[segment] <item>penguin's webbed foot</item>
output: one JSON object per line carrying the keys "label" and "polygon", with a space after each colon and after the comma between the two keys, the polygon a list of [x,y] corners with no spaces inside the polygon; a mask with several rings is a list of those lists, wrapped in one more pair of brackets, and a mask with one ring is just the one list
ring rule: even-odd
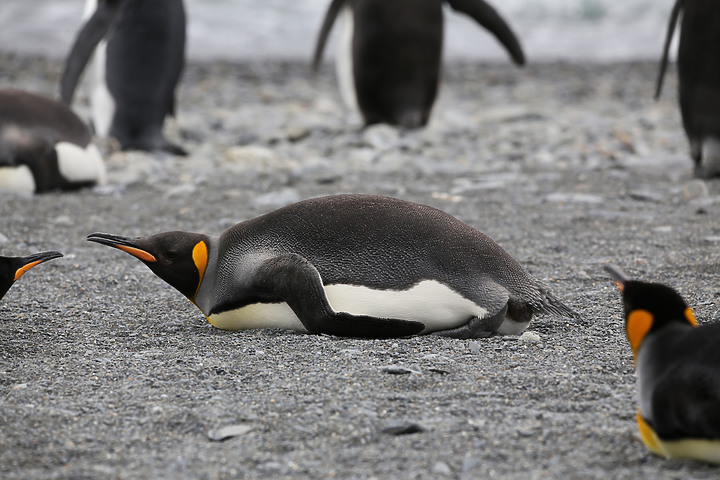
{"label": "penguin's webbed foot", "polygon": [[188,152],[182,147],[176,144],[167,141],[162,145],[162,150],[170,154],[178,156],[187,156]]}
{"label": "penguin's webbed foot", "polygon": [[472,317],[467,323],[452,329],[443,330],[432,332],[433,335],[441,336],[460,339],[465,339],[486,338],[494,335],[505,319],[508,308],[507,303],[503,309],[494,315],[489,317]]}

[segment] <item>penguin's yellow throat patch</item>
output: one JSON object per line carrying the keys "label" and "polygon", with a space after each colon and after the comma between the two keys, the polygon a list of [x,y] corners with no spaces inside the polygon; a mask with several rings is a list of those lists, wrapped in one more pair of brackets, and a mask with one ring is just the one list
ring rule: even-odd
{"label": "penguin's yellow throat patch", "polygon": [[193,296],[193,300],[196,297],[204,278],[205,271],[206,271],[208,260],[208,251],[206,243],[203,241],[197,243],[193,249],[192,256],[194,263],[198,270],[199,276],[198,285]]}

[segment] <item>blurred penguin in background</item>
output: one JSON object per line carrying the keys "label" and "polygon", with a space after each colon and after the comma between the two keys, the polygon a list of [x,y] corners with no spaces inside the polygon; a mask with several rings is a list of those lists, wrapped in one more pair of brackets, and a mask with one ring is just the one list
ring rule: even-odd
{"label": "blurred penguin in background", "polygon": [[[319,33],[312,66],[317,72],[329,33],[336,18],[340,16],[341,28],[336,61],[336,70],[342,98],[348,107],[361,113],[365,124],[386,123],[410,129],[424,126],[428,121],[437,93],[441,74],[441,62],[443,38],[443,0],[332,0]],[[523,65],[526,60],[519,41],[508,25],[495,9],[483,0],[446,0],[454,10],[467,14],[492,33],[507,50],[515,64]]]}
{"label": "blurred penguin in background", "polygon": [[98,149],[92,142],[92,135],[86,124],[64,104],[51,98],[17,89],[0,89],[0,191],[9,191],[17,193],[39,193],[57,190],[72,190],[104,183],[106,179],[105,165]]}
{"label": "blurred penguin in background", "polygon": [[186,17],[182,0],[87,0],[85,8],[85,21],[78,34],[67,58],[61,81],[61,96],[64,102],[71,104],[80,77],[94,52],[94,75],[91,96],[92,118],[96,133],[102,137],[115,137],[123,149],[159,150],[178,155],[187,154],[183,148],[167,140],[162,131],[166,116],[175,114],[175,93],[184,65],[186,37]]}
{"label": "blurred penguin in background", "polygon": [[682,12],[681,28],[677,60],[679,81],[679,102],[683,125],[689,141],[691,156],[694,162],[696,177],[707,178],[720,176],[720,3],[716,0],[676,0],[670,16],[663,53],[656,85],[655,99],[659,98],[668,61],[669,50],[678,18]]}

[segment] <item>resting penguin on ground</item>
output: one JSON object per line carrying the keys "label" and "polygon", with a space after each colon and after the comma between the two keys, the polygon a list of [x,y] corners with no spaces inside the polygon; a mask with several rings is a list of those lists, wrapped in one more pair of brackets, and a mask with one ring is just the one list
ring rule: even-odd
{"label": "resting penguin on ground", "polygon": [[640,406],[636,416],[643,441],[652,452],[667,458],[686,458],[720,464],[720,323],[698,326],[692,310],[677,292],[665,285],[631,280],[616,266],[606,264],[605,268],[613,277],[622,291],[626,322],[626,332],[634,355]]}
{"label": "resting penguin on ground", "polygon": [[60,252],[54,251],[46,251],[23,257],[6,257],[0,256],[0,299],[2,299],[14,282],[18,280],[22,275],[35,266],[41,263],[64,256]]}
{"label": "resting penguin on ground", "polygon": [[56,189],[74,189],[105,182],[105,166],[98,150],[92,142],[91,133],[81,119],[62,103],[43,96],[15,89],[0,89],[0,191],[33,192],[44,192]]}
{"label": "resting penguin on ground", "polygon": [[91,98],[94,129],[99,136],[116,138],[123,149],[162,150],[179,155],[187,154],[181,147],[169,142],[161,132],[166,115],[175,115],[175,92],[184,64],[186,18],[182,0],[86,0],[86,21],[79,32],[67,59],[61,82],[61,97],[67,104],[71,104],[78,81],[91,55],[95,52],[95,75]]}
{"label": "resting penguin on ground", "polygon": [[[437,93],[440,75],[443,34],[443,0],[333,0],[328,9],[319,34],[314,55],[313,68],[318,70],[326,41],[336,17],[341,13],[341,30],[336,62],[337,75],[343,100],[349,108],[360,111],[366,125],[384,123],[410,128],[419,128],[427,123]],[[455,10],[469,15],[486,28],[503,44],[516,64],[524,65],[524,55],[519,42],[508,25],[492,7],[482,0],[447,0],[448,4]]]}
{"label": "resting penguin on ground", "polygon": [[384,338],[430,333],[459,338],[485,337],[494,333],[518,334],[525,329],[534,313],[543,312],[571,316],[575,313],[550,293],[545,285],[528,274],[512,257],[489,237],[435,208],[386,197],[358,195],[337,195],[302,201],[229,228],[218,237],[186,232],[169,232],[141,238],[131,238],[101,233],[90,234],[88,240],[124,250],[144,262],[152,271],[195,303],[214,326],[224,329],[284,328],[313,333],[355,337]]}
{"label": "resting penguin on ground", "polygon": [[690,144],[691,155],[695,164],[695,175],[704,178],[720,176],[720,3],[715,0],[677,0],[671,14],[656,86],[656,100],[660,96],[664,74],[667,66],[669,49],[679,14],[682,10],[682,22],[677,61],[679,82],[679,101],[683,125]]}

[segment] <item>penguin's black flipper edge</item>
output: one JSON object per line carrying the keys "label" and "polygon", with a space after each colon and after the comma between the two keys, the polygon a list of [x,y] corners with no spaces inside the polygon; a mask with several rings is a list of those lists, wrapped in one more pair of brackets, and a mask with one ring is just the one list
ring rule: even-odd
{"label": "penguin's black flipper edge", "polygon": [[664,378],[655,386],[652,399],[652,408],[655,430],[660,437],[687,438],[703,438],[720,440],[720,411],[717,407],[720,402],[720,385],[714,380],[717,376],[717,370],[704,365],[698,365],[690,361],[677,366],[664,374]]}
{"label": "penguin's black flipper edge", "polygon": [[312,67],[313,71],[317,71],[319,68],[322,56],[326,42],[335,20],[339,12],[347,0],[333,0],[329,6],[324,19],[317,41],[314,53]]}
{"label": "penguin's black flipper edge", "polygon": [[107,34],[114,20],[120,2],[108,0],[98,2],[97,8],[94,13],[82,27],[77,36],[65,63],[65,69],[60,80],[60,97],[67,105],[71,104],[80,77],[89,59],[100,40]]}
{"label": "penguin's black flipper edge", "polygon": [[451,7],[455,10],[471,17],[494,35],[507,50],[516,65],[525,65],[525,58],[523,50],[518,39],[508,24],[492,6],[482,0],[447,0]]}
{"label": "penguin's black flipper edge", "polygon": [[310,333],[362,338],[393,338],[413,335],[421,332],[424,328],[424,323],[397,319],[388,319],[337,312],[333,310],[326,296],[319,272],[309,261],[297,254],[284,254],[269,259],[262,263],[256,273],[255,287],[261,289],[286,302],[297,316],[303,325]]}
{"label": "penguin's black flipper edge", "polygon": [[683,6],[685,0],[676,0],[671,13],[667,29],[663,52],[656,82],[655,95],[654,97],[656,101],[660,97],[665,73],[667,68],[669,54],[669,50],[677,23],[678,17]]}

